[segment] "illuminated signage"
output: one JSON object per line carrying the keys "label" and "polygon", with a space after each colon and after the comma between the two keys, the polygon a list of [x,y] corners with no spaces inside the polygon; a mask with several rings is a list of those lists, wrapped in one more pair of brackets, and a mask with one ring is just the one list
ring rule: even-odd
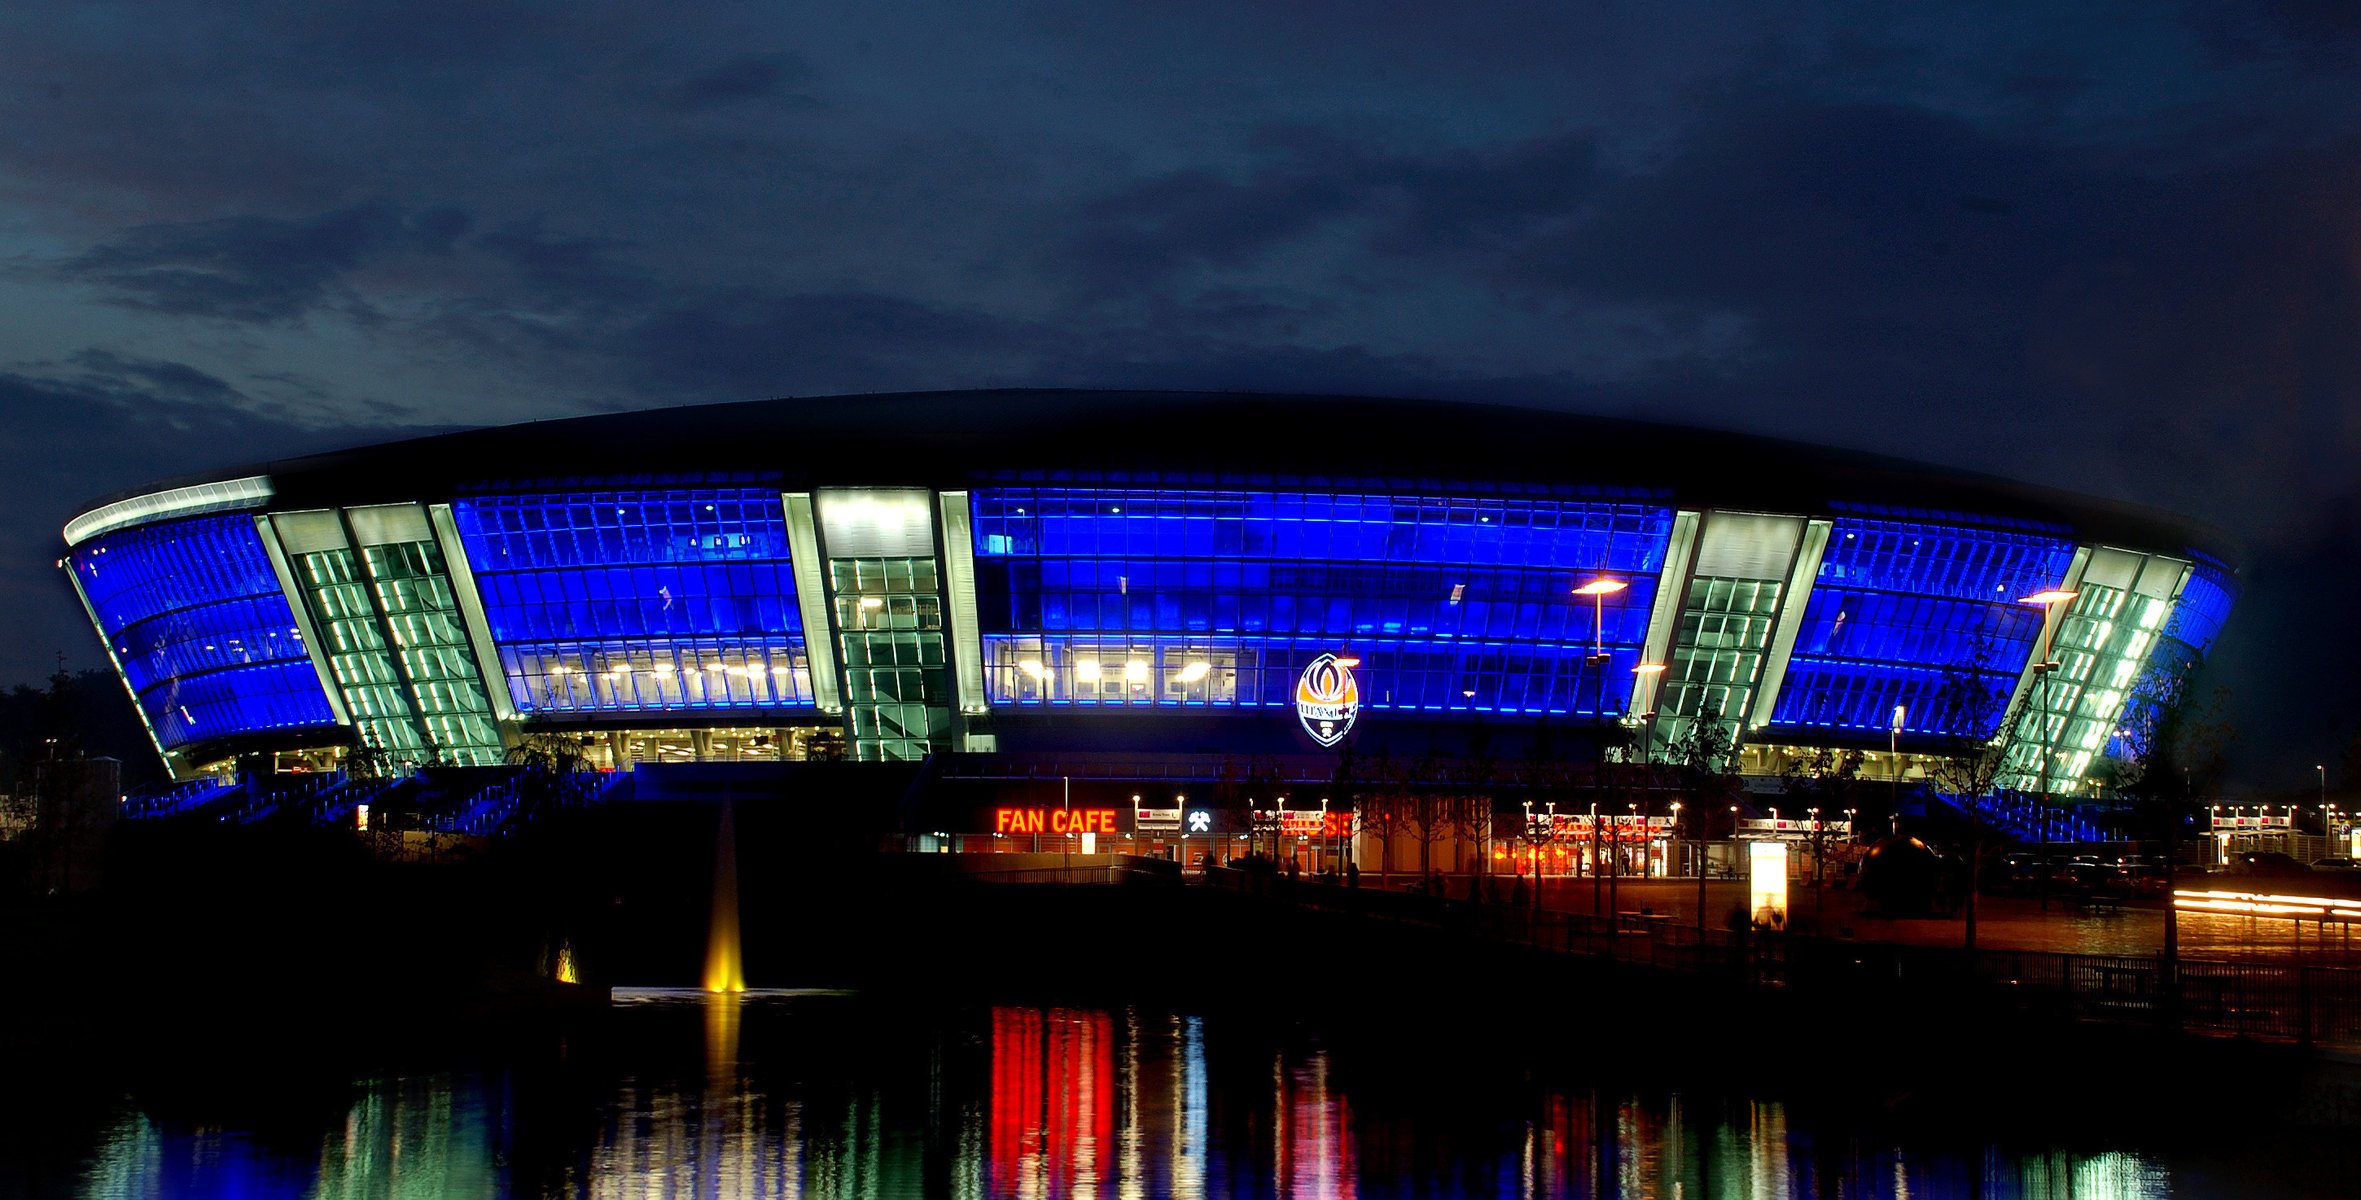
{"label": "illuminated signage", "polygon": [[1314,741],[1323,747],[1334,747],[1351,731],[1360,706],[1357,682],[1350,667],[1331,653],[1322,653],[1307,666],[1299,678],[1295,690],[1295,708],[1301,724]]}
{"label": "illuminated signage", "polygon": [[1178,808],[1156,808],[1140,807],[1135,810],[1135,829],[1142,832],[1173,831],[1181,828],[1182,810]]}
{"label": "illuminated signage", "polygon": [[1755,841],[1749,843],[1750,877],[1750,907],[1755,928],[1784,929],[1787,921],[1788,893],[1788,853],[1786,843],[1778,841]]}
{"label": "illuminated signage", "polygon": [[994,832],[1004,834],[1113,834],[1118,832],[1117,811],[1111,808],[1004,808],[995,809]]}
{"label": "illuminated signage", "polygon": [[2217,814],[2212,817],[2212,826],[2216,829],[2292,829],[2292,819],[2291,815],[2270,816],[2258,815],[2252,816],[2242,815],[2224,816]]}
{"label": "illuminated signage", "polygon": [[[1604,827],[1601,837],[1630,840],[1671,838],[1674,834],[1676,822],[1674,817],[1659,815],[1643,817],[1634,815],[1615,815],[1599,817],[1598,823]],[[1588,814],[1555,814],[1530,813],[1527,817],[1528,837],[1587,840],[1592,836],[1593,818]]]}
{"label": "illuminated signage", "polygon": [[1187,814],[1187,832],[1194,833],[1206,833],[1212,830],[1212,814],[1208,809],[1189,810]]}
{"label": "illuminated signage", "polygon": [[1327,814],[1322,811],[1285,811],[1279,814],[1279,827],[1282,835],[1302,837],[1327,836],[1338,832],[1338,826],[1346,814]]}

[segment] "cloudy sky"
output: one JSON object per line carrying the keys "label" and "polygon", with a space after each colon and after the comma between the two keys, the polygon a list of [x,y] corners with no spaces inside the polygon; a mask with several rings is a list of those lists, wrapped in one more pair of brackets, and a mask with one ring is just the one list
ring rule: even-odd
{"label": "cloudy sky", "polygon": [[2248,591],[2210,677],[2235,689],[2254,783],[2298,786],[2361,725],[2361,637],[2346,611],[2361,531],[2361,8],[2323,0],[2022,6],[1273,2],[672,5],[426,0],[400,5],[33,2],[0,6],[0,502],[0,683],[100,656],[54,569],[57,528],[82,500],[155,477],[440,427],[788,394],[1028,384],[1345,391],[1484,399],[1775,432],[2119,496],[2217,522],[2247,546]]}

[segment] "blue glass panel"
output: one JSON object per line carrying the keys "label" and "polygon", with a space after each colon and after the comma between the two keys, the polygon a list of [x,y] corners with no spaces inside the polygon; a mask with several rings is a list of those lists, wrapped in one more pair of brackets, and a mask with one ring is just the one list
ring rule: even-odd
{"label": "blue glass panel", "polygon": [[2229,574],[2212,563],[2201,563],[2196,566],[2176,603],[2166,635],[2190,648],[2200,658],[2207,654],[2225,622],[2235,596],[2235,586]]}
{"label": "blue glass panel", "polygon": [[769,709],[813,705],[782,502],[778,493],[750,488],[521,495],[460,500],[452,510],[514,702],[520,711]]}
{"label": "blue glass panel", "polygon": [[72,568],[160,741],[169,749],[202,740],[264,730],[334,726],[335,718],[251,516],[224,514],[117,531],[78,545],[69,553]]}
{"label": "blue glass panel", "polygon": [[[986,639],[987,692],[996,703],[1255,706],[1291,704],[1292,675],[1321,650],[1348,649],[1360,657],[1363,700],[1372,707],[1568,714],[1624,711],[1653,603],[1672,523],[1671,510],[1650,505],[1553,500],[1054,487],[982,489],[972,494],[979,616]],[[1598,606],[1570,594],[1573,586],[1602,574],[1629,584]],[[1583,676],[1594,638],[1614,657],[1605,679]],[[1202,663],[1204,675],[1181,679],[1191,663]]]}
{"label": "blue glass panel", "polygon": [[1835,521],[1772,717],[1772,728],[1877,731],[1891,729],[1895,707],[1904,708],[1904,734],[1987,737],[1994,730],[1955,728],[1960,718],[1942,700],[1946,678],[1972,680],[2004,693],[2012,689],[2040,634],[2042,611],[2019,598],[2061,582],[2073,556],[2070,542],[2032,534],[1848,517]]}

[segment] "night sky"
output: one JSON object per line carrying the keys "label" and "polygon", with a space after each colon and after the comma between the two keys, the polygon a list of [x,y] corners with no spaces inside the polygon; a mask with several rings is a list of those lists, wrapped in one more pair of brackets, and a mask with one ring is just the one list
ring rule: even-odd
{"label": "night sky", "polygon": [[54,563],[60,524],[87,499],[157,477],[454,426],[777,395],[1014,385],[1313,390],[1493,400],[1766,432],[1965,467],[2162,507],[2218,524],[2245,547],[2246,593],[2203,683],[2233,688],[2249,785],[2305,788],[2361,723],[2361,638],[2348,611],[2361,537],[2361,6],[2327,2],[2025,6],[1327,3],[673,5],[422,0],[397,6],[23,3],[0,6],[0,503],[0,683],[103,660]]}

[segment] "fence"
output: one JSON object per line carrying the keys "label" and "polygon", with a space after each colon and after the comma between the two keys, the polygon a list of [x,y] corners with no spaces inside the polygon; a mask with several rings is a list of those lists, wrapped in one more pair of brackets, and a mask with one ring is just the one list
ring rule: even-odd
{"label": "fence", "polygon": [[2120,956],[1981,949],[1971,957],[1961,950],[1756,931],[1740,932],[1651,916],[1601,917],[1256,876],[1216,869],[1205,882],[1227,890],[1257,892],[1313,909],[1370,920],[1400,922],[1543,951],[1596,958],[1653,970],[1703,974],[1764,986],[1839,989],[1867,986],[1941,990],[1967,985],[1995,1004],[2056,1017],[2304,1043],[2361,1047],[2361,969],[2284,962]]}

